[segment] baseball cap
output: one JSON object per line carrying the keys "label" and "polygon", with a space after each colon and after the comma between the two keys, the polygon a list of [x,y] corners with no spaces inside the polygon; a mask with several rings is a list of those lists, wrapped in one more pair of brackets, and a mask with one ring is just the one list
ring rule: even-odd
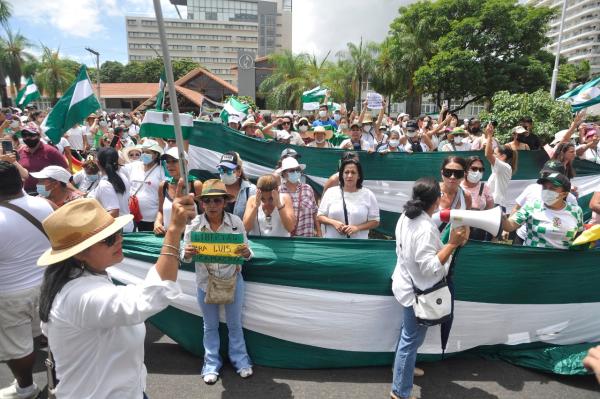
{"label": "baseball cap", "polygon": [[300,157],[300,156],[295,149],[291,148],[287,148],[283,150],[281,154],[280,159],[282,159],[286,157],[293,157],[299,159]]}
{"label": "baseball cap", "polygon": [[519,134],[523,134],[527,132],[527,131],[528,130],[521,126],[515,126],[517,127],[513,128],[513,133]]}
{"label": "baseball cap", "polygon": [[555,160],[548,160],[544,165],[540,172],[540,177],[541,177],[548,174],[556,173],[563,174],[563,176],[566,172],[566,169],[563,163],[559,161]]}
{"label": "baseball cap", "polygon": [[562,187],[566,192],[570,192],[571,188],[571,184],[569,180],[565,175],[560,173],[555,172],[548,174],[544,175],[537,180],[537,184],[542,184],[546,182],[550,182],[553,186],[558,187]]}
{"label": "baseball cap", "polygon": [[222,156],[218,165],[218,166],[222,166],[232,170],[238,168],[236,167],[241,166],[241,161],[237,153],[232,151],[231,151],[222,155]]}
{"label": "baseball cap", "polygon": [[[179,158],[179,152],[177,147],[172,147],[164,154],[161,156],[161,160],[164,160],[169,156],[173,158],[178,160]],[[184,151],[184,159],[188,160],[187,159],[187,155]]]}
{"label": "baseball cap", "polygon": [[416,121],[412,120],[408,121],[407,120],[406,128],[404,128],[408,131],[414,131],[418,130],[418,125]]}
{"label": "baseball cap", "polygon": [[59,166],[55,165],[50,165],[38,172],[33,172],[29,174],[36,179],[43,179],[50,178],[62,182],[66,184],[69,183],[72,175],[65,169]]}

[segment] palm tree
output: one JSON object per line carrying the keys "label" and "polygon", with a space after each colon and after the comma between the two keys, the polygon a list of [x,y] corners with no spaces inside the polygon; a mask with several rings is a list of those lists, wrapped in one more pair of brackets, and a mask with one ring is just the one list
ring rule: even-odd
{"label": "palm tree", "polygon": [[300,109],[301,105],[301,98],[303,91],[311,88],[314,81],[308,72],[309,61],[306,54],[302,54],[294,55],[289,49],[282,52],[270,55],[270,60],[274,66],[274,72],[262,82],[259,88],[259,92],[266,98],[268,106],[275,109]]}
{"label": "palm tree", "polygon": [[354,67],[352,63],[345,59],[338,59],[335,64],[330,64],[329,66],[324,72],[322,83],[324,86],[330,89],[332,98],[344,103],[350,105],[355,103],[357,90],[358,89],[357,84],[353,84],[354,71]]}
{"label": "palm tree", "polygon": [[[6,84],[5,79],[7,75],[2,61],[3,55],[0,50],[0,100],[3,106],[9,105],[9,101],[8,97]],[[7,27],[9,18],[12,14],[12,5],[6,0],[0,0],[0,25]]]}
{"label": "palm tree", "polygon": [[21,84],[21,77],[23,73],[23,68],[27,62],[31,62],[35,57],[24,49],[33,45],[22,35],[18,32],[14,34],[11,29],[7,27],[6,30],[6,37],[0,38],[0,48],[3,55],[3,62],[5,66],[5,70],[17,92],[20,88]]}
{"label": "palm tree", "polygon": [[346,53],[342,52],[340,55],[345,56],[348,61],[350,61],[354,68],[354,72],[353,83],[358,85],[358,110],[360,111],[362,92],[362,85],[364,81],[369,79],[370,75],[374,71],[375,57],[378,52],[378,45],[373,42],[369,42],[363,43],[362,36],[359,45],[352,43],[347,43],[348,49]]}
{"label": "palm tree", "polygon": [[41,62],[36,73],[36,82],[40,89],[48,94],[51,100],[52,105],[56,104],[58,93],[64,92],[74,80],[75,76],[68,64],[65,60],[61,59],[59,54],[59,50],[54,51],[48,47],[42,44],[43,53],[41,58]]}
{"label": "palm tree", "polygon": [[375,91],[389,98],[388,105],[388,113],[390,113],[391,107],[391,97],[400,92],[400,79],[398,75],[397,65],[393,57],[392,51],[389,40],[385,40],[380,47],[380,53],[375,63],[375,70],[371,76],[371,82]]}

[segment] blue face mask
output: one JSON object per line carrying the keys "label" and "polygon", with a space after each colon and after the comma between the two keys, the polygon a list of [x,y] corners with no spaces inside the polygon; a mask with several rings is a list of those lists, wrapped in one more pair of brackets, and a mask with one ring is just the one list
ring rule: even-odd
{"label": "blue face mask", "polygon": [[301,173],[296,171],[292,172],[289,172],[287,178],[287,179],[290,183],[295,184],[299,182],[300,181]]}
{"label": "blue face mask", "polygon": [[142,153],[140,160],[144,163],[142,164],[147,165],[153,162],[153,158],[152,154]]}
{"label": "blue face mask", "polygon": [[87,175],[87,178],[90,180],[88,181],[94,182],[98,180],[98,176],[97,174],[95,175]]}
{"label": "blue face mask", "polygon": [[40,196],[45,198],[49,197],[50,193],[51,192],[47,191],[44,184],[37,184],[36,186],[36,190],[39,195]]}

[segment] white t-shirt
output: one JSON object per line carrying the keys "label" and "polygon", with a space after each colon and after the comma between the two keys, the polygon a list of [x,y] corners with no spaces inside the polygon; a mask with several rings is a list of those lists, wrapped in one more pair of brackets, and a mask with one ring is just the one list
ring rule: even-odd
{"label": "white t-shirt", "polygon": [[[0,231],[4,233],[0,242],[0,295],[30,289],[41,284],[45,268],[37,267],[37,259],[51,246],[48,240],[38,229],[22,216],[14,211],[4,207],[0,207]],[[8,202],[27,211],[41,222],[53,212],[49,202],[42,198],[26,195]]]}
{"label": "white t-shirt", "polygon": [[492,167],[492,172],[487,183],[495,204],[497,204],[506,207],[506,198],[505,198],[510,181],[512,177],[512,167],[507,163],[496,158],[494,165]]}
{"label": "white t-shirt", "polygon": [[65,136],[69,142],[72,148],[79,151],[84,151],[84,129],[79,126],[69,129],[65,134]]}
{"label": "white t-shirt", "polygon": [[[515,202],[519,207],[523,207],[526,203],[530,202],[532,203],[537,200],[541,201],[542,200],[541,196],[543,187],[541,184],[534,183],[527,186],[521,194],[516,198]],[[527,228],[524,224],[517,231],[517,235],[521,238],[526,240],[527,234]],[[573,205],[578,205],[577,198],[571,193],[569,193],[566,198],[566,202]]]}
{"label": "white t-shirt", "polygon": [[142,216],[142,221],[149,222],[154,222],[158,211],[159,199],[159,187],[161,182],[166,179],[163,167],[159,164],[149,172],[144,170],[144,164],[140,161],[136,161],[126,165],[123,169],[123,172],[128,175],[130,183],[130,195],[134,195],[137,190],[137,196]]}
{"label": "white t-shirt", "polygon": [[139,134],[140,129],[139,126],[135,125],[136,124],[131,124],[127,130],[129,136],[138,136]]}
{"label": "white t-shirt", "polygon": [[64,149],[71,146],[69,142],[65,137],[61,137],[61,138],[58,144],[56,144],[56,147],[61,154],[64,155]]}
{"label": "white t-shirt", "polygon": [[594,149],[590,148],[586,150],[582,156],[579,158],[581,158],[588,161],[593,162],[600,164],[600,144],[598,147]]}
{"label": "white t-shirt", "polygon": [[[88,197],[97,199],[105,210],[109,211],[117,209],[119,210],[119,216],[122,216],[130,214],[129,207],[129,199],[130,185],[126,176],[119,171],[118,173],[124,183],[125,187],[124,193],[117,193],[114,187],[108,180],[107,176],[102,176],[100,180],[93,191],[88,194]],[[126,232],[133,232],[133,222],[131,222],[125,226],[123,230]]]}
{"label": "white t-shirt", "polygon": [[441,151],[445,152],[460,151],[470,151],[471,149],[471,143],[467,141],[463,141],[460,145],[448,142],[442,146]]}
{"label": "white t-shirt", "polygon": [[[344,192],[344,196],[348,215],[348,225],[359,225],[368,221],[376,220],[380,220],[378,203],[376,198],[372,191],[364,187],[354,192]],[[345,223],[341,187],[332,187],[325,192],[318,210],[318,215],[324,215],[332,219]],[[324,225],[324,232],[323,237],[328,238],[346,238],[346,235],[338,233],[336,229],[329,225]],[[351,236],[351,238],[364,239],[368,239],[368,230],[363,230]]]}
{"label": "white t-shirt", "polygon": [[[368,150],[372,147],[371,146],[366,140],[361,139],[361,150]],[[344,140],[340,143],[339,148],[343,148],[344,149],[347,144],[348,146],[348,143],[351,143],[351,139],[349,138]],[[353,150],[354,150],[353,146],[352,149]]]}

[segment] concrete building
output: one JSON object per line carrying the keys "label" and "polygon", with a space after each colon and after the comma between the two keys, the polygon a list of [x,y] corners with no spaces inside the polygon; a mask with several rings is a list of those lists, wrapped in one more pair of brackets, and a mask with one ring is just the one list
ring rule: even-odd
{"label": "concrete building", "polygon": [[[279,50],[292,49],[292,0],[171,0],[171,4],[187,6],[187,19],[164,19],[170,53],[173,59],[189,58],[197,62],[230,84],[237,85],[236,75],[230,68],[238,63],[238,51],[250,51],[261,57]],[[160,54],[161,49],[156,19],[148,17],[126,16],[128,56],[129,61],[138,61],[155,58]]]}
{"label": "concrete building", "polygon": [[[561,47],[561,55],[567,57],[570,62],[579,62],[587,59],[590,63],[592,75],[600,74],[600,1],[596,0],[567,0],[567,7],[565,17]],[[550,22],[550,28],[548,32],[548,36],[552,42],[545,49],[556,54],[560,25],[560,13],[562,9],[563,0],[529,0],[528,4],[536,6],[541,6],[556,7],[558,10],[558,16]]]}

